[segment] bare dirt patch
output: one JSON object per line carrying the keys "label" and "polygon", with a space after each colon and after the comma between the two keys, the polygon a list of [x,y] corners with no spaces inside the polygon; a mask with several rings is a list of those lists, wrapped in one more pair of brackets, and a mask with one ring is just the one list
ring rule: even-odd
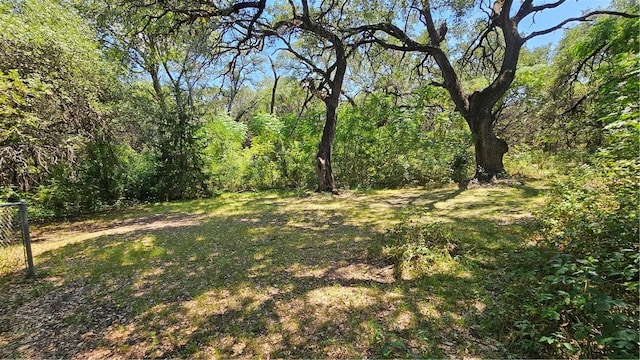
{"label": "bare dirt patch", "polygon": [[200,214],[171,213],[173,214],[156,214],[145,216],[118,220],[106,221],[83,221],[75,223],[65,223],[42,226],[43,227],[33,226],[31,231],[34,242],[42,241],[46,242],[57,241],[65,241],[70,240],[81,241],[104,236],[123,234],[133,232],[148,231],[198,225],[206,216]]}

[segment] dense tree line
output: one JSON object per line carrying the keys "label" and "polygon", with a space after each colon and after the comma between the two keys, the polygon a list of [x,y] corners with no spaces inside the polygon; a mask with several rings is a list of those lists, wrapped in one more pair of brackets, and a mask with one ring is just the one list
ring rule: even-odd
{"label": "dense tree line", "polygon": [[[633,4],[619,2],[615,11],[596,11],[531,34],[520,33],[517,26],[523,19],[560,5],[562,1],[538,5],[526,0],[517,6],[510,0],[491,10],[485,2],[396,4],[382,1],[366,11],[338,2],[288,2],[268,7],[264,1],[230,3],[221,7],[187,2],[116,2],[104,0],[70,2],[44,1],[4,1],[2,7],[1,69],[3,118],[1,184],[8,191],[30,193],[36,201],[59,213],[93,210],[123,201],[193,198],[224,190],[301,187],[337,192],[339,187],[399,186],[469,180],[472,176],[484,182],[506,173],[502,158],[510,145],[526,144],[550,150],[585,147],[592,151],[601,146],[604,128],[600,113],[585,113],[587,107],[602,100],[602,88],[589,89],[595,62],[621,62],[620,55],[633,51],[628,28],[635,22]],[[523,47],[527,40],[558,29],[562,24],[597,19],[596,29],[609,29],[584,40],[584,24],[569,32],[555,56],[543,48],[531,51]],[[628,73],[610,75],[610,86]],[[446,20],[455,21],[449,35]],[[586,51],[584,41],[595,42]]]}

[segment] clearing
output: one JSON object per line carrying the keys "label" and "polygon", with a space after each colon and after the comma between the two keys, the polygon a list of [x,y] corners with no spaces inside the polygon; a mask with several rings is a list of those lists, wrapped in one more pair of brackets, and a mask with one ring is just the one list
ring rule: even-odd
{"label": "clearing", "polygon": [[[0,358],[144,358],[163,357],[214,358],[240,357],[244,358],[465,357],[500,358],[508,356],[494,331],[484,326],[495,314],[502,280],[511,259],[532,242],[533,213],[543,202],[544,183],[512,181],[489,187],[472,188],[462,191],[452,187],[431,190],[418,188],[345,193],[340,196],[267,192],[228,194],[205,200],[140,206],[123,213],[99,215],[86,220],[32,227],[37,280],[25,279],[20,247],[0,249]],[[384,239],[384,232],[398,223],[451,223],[460,248],[456,255],[435,264],[424,275],[409,279],[399,278],[393,263],[370,250]]]}

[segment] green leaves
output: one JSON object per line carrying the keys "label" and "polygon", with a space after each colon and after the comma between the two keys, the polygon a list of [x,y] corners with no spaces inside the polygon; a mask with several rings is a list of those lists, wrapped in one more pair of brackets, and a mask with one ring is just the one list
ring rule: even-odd
{"label": "green leaves", "polygon": [[439,184],[467,179],[468,149],[470,142],[470,135],[463,120],[447,107],[446,95],[442,91],[431,86],[425,86],[417,89],[413,96],[400,100],[381,92],[372,93],[361,106],[355,107],[343,107],[340,114],[335,146],[336,168],[341,181],[348,183],[350,187],[391,187],[412,184]]}
{"label": "green leaves", "polygon": [[592,153],[554,185],[547,207],[538,215],[543,224],[541,244],[552,254],[538,269],[536,279],[530,279],[531,293],[536,295],[534,301],[524,300],[529,326],[518,331],[523,338],[535,339],[528,349],[537,356],[552,357],[580,356],[593,358],[614,357],[638,357],[637,337],[638,319],[637,297],[639,260],[637,199],[640,194],[637,184],[640,165],[637,155],[640,139],[637,104],[639,63],[637,59],[638,46],[637,37],[627,29],[634,28],[637,34],[638,19],[610,18],[600,19],[593,28],[580,27],[569,33],[555,65],[566,76],[563,81],[573,82],[570,87],[559,86],[559,97],[565,97],[576,106],[557,123],[569,146],[587,146]]}
{"label": "green leaves", "polygon": [[637,199],[639,189],[618,186],[621,182],[637,175],[616,170],[619,166],[618,162],[601,161],[600,157],[596,156],[592,167],[584,167],[557,185],[542,217],[544,225],[544,243],[556,252],[539,270],[537,283],[531,293],[537,294],[535,303],[531,304],[528,320],[537,325],[538,343],[546,345],[542,351],[545,356],[563,356],[564,350],[570,354],[577,353],[587,357],[624,356],[637,356],[636,341],[624,335],[638,327],[638,319],[637,298],[638,271],[637,266],[640,249],[637,243],[638,230],[636,206],[633,199]]}
{"label": "green leaves", "polygon": [[53,1],[28,1],[5,3],[0,10],[0,120],[2,131],[0,135],[0,149],[3,153],[3,160],[0,164],[0,185],[11,185],[21,190],[29,190],[39,185],[56,163],[74,161],[85,141],[93,135],[95,130],[106,125],[104,99],[112,89],[114,72],[112,66],[104,61],[89,25],[68,5]]}
{"label": "green leaves", "polygon": [[275,138],[279,137],[284,125],[280,119],[271,114],[265,113],[259,113],[250,120],[249,124],[249,128],[254,136],[264,137],[269,138]]}

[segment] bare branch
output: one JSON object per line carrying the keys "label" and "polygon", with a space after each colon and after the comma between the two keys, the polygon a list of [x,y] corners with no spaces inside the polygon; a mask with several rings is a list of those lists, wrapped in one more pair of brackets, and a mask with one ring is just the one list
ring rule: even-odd
{"label": "bare branch", "polygon": [[287,51],[294,55],[297,59],[301,61],[315,72],[323,76],[323,77],[328,76],[328,72],[320,68],[310,59],[305,57],[295,50],[288,41],[284,42],[287,47]]}
{"label": "bare branch", "polygon": [[530,34],[523,39],[525,42],[535,37],[551,33],[563,27],[563,26],[573,22],[582,22],[591,21],[591,17],[599,15],[607,15],[618,16],[626,18],[636,18],[640,17],[640,15],[634,14],[630,14],[622,12],[614,11],[601,10],[597,10],[589,13],[583,16],[570,18],[563,21],[557,25],[543,30],[534,32]]}
{"label": "bare branch", "polygon": [[348,95],[344,90],[341,90],[341,95],[345,97],[347,100],[353,107],[357,107],[357,105],[353,98]]}
{"label": "bare branch", "polygon": [[533,0],[525,0],[522,4],[518,12],[514,17],[514,22],[518,23],[524,18],[532,13],[541,11],[543,10],[555,8],[563,4],[567,0],[559,0],[553,3],[544,4],[536,6],[533,6]]}

